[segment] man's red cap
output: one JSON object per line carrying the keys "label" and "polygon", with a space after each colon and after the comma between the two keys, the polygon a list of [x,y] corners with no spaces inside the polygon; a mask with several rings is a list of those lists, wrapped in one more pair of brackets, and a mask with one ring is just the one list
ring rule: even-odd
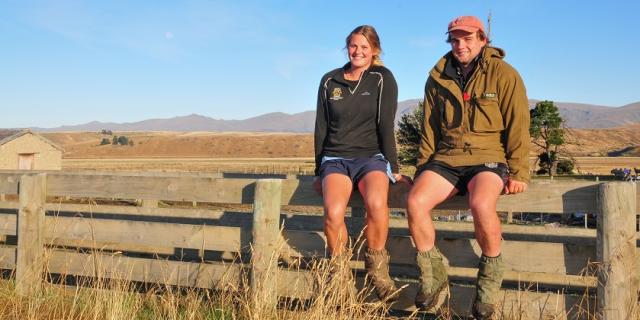
{"label": "man's red cap", "polygon": [[477,17],[473,16],[460,16],[451,21],[448,26],[448,33],[457,30],[463,30],[472,33],[481,30],[484,32],[484,28],[483,24]]}

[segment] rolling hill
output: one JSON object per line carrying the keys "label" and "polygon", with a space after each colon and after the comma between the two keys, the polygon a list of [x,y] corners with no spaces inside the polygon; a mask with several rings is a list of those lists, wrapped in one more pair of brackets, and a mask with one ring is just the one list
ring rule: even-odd
{"label": "rolling hill", "polygon": [[[151,119],[137,122],[123,123],[107,123],[95,121],[79,125],[64,126],[53,128],[31,128],[36,131],[53,132],[84,131],[97,132],[104,129],[115,131],[176,131],[180,132],[193,131],[202,131],[225,132],[229,131],[262,132],[310,132],[314,131],[315,111],[306,111],[300,113],[290,114],[279,112],[268,113],[243,120],[226,120],[216,119],[196,114],[165,119]],[[640,124],[640,102],[634,103],[619,107],[610,107],[586,104],[558,102],[557,105],[568,128],[610,128],[636,124]],[[400,121],[402,115],[410,112],[418,106],[420,99],[412,99],[399,102],[395,120]],[[534,106],[539,100],[530,100],[530,107]]]}

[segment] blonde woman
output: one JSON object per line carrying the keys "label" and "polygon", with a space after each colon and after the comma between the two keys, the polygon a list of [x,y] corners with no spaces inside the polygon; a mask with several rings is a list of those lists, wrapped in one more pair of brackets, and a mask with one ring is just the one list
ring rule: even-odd
{"label": "blonde woman", "polygon": [[[397,107],[397,84],[391,72],[382,65],[380,40],[376,31],[372,26],[364,25],[354,29],[346,39],[349,62],[342,67],[331,71],[323,76],[319,86],[315,131],[315,157],[316,163],[314,187],[323,197],[324,211],[324,230],[329,251],[334,259],[347,261],[351,258],[345,251],[349,238],[344,220],[346,208],[353,189],[357,188],[362,196],[367,214],[364,234],[367,241],[365,260],[368,275],[380,300],[394,299],[397,289],[388,272],[389,255],[385,248],[388,231],[389,211],[387,204],[389,182],[408,182],[408,178],[399,174],[394,133],[394,119]],[[342,267],[343,275],[351,277],[350,269]]]}

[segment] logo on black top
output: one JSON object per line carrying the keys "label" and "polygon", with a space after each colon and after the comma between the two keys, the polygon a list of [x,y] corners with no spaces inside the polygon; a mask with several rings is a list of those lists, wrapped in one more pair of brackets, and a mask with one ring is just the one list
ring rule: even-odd
{"label": "logo on black top", "polygon": [[331,100],[339,100],[343,98],[342,96],[342,92],[341,88],[334,88],[331,94]]}

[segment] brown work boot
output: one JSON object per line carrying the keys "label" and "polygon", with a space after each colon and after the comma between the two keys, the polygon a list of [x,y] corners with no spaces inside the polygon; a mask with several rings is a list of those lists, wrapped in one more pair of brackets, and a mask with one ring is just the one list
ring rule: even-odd
{"label": "brown work boot", "polygon": [[418,252],[416,256],[416,264],[420,273],[420,283],[417,295],[415,299],[415,303],[416,307],[423,311],[427,311],[436,305],[439,295],[448,285],[448,278],[442,256],[438,249],[435,246],[432,250],[425,252]]}
{"label": "brown work boot", "polygon": [[495,312],[495,307],[499,298],[499,292],[502,283],[504,271],[504,265],[502,257],[500,255],[496,257],[489,257],[482,255],[480,259],[479,268],[477,278],[476,295],[472,310],[472,313],[475,318],[480,320],[491,319]]}
{"label": "brown work boot", "polygon": [[398,300],[398,290],[394,282],[389,275],[389,257],[388,253],[385,249],[379,250],[375,250],[368,247],[365,253],[365,266],[369,283],[373,286],[378,297],[381,301],[394,302]]}

